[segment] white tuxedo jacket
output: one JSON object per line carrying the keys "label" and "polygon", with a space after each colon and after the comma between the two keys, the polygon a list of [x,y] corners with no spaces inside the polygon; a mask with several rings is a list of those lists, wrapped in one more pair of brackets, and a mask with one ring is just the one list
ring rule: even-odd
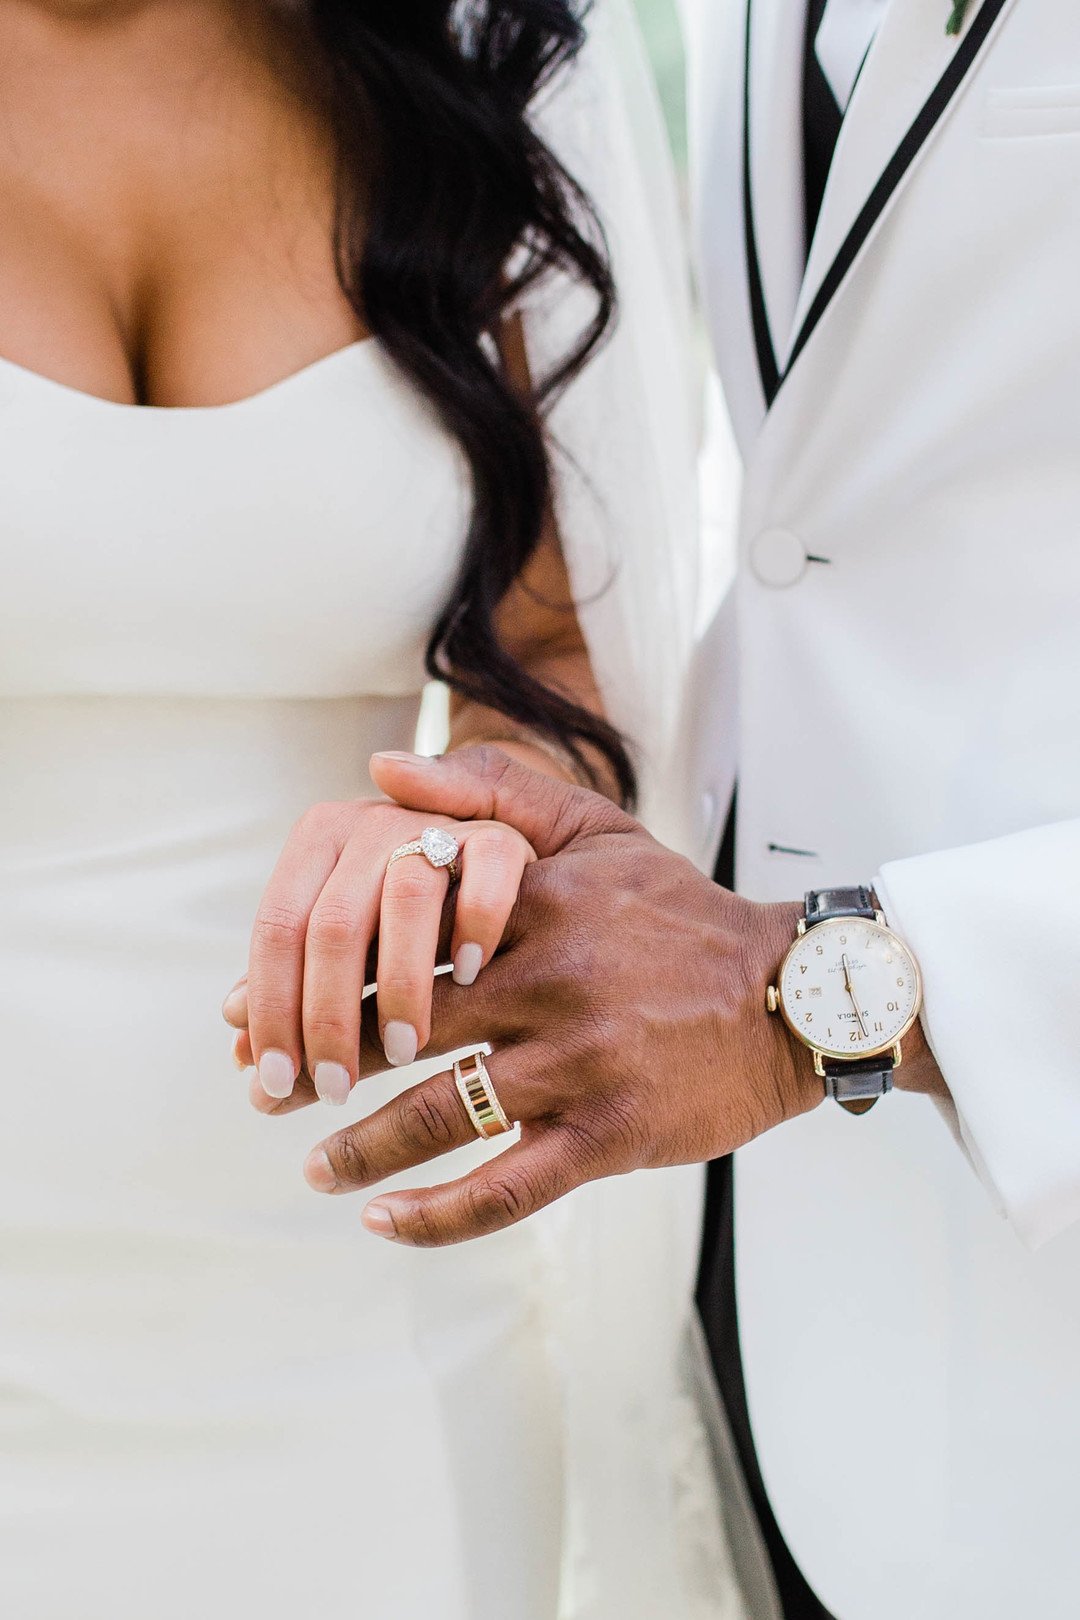
{"label": "white tuxedo jacket", "polygon": [[742,1152],[736,1170],[739,1310],[751,1412],[766,1484],[794,1555],[837,1620],[1075,1620],[1080,1613],[1080,532],[1080,9],[1075,0],[973,0],[962,38],[945,37],[950,0],[892,0],[847,114],[805,275],[799,97],[806,0],[686,0],[700,272],[721,374],[746,466],[739,545],[737,644],[726,618],[718,622],[697,695],[702,854],[716,834],[738,768],[738,885],[758,899],[796,898],[809,888],[876,877],[888,915],[918,953],[926,976],[925,1027],[957,1104],[950,1121],[928,1099],[896,1093],[860,1120],[829,1104]]}

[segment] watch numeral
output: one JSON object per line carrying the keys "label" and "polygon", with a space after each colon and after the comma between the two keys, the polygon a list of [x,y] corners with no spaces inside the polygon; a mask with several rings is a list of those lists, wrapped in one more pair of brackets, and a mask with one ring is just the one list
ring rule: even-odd
{"label": "watch numeral", "polygon": [[819,943],[815,948],[816,954],[820,955],[819,956],[824,954],[824,947]]}
{"label": "watch numeral", "polygon": [[890,1012],[897,1012],[900,1010],[898,1002],[891,1001],[887,1003],[886,1010]]}
{"label": "watch numeral", "polygon": [[857,1042],[859,1038],[859,1030],[853,1030],[849,1032],[849,1037],[851,1042]]}
{"label": "watch numeral", "polygon": [[794,998],[797,1000],[802,998],[802,991],[797,988],[794,992]]}
{"label": "watch numeral", "polygon": [[800,963],[799,966],[800,973],[804,975],[807,970],[807,964]]}
{"label": "watch numeral", "polygon": [[874,1027],[875,1033],[884,1033],[884,1027],[881,1022],[875,1022]]}

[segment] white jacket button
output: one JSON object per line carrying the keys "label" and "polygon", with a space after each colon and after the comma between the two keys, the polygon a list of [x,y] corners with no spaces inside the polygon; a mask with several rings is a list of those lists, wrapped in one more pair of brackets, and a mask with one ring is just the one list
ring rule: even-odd
{"label": "white jacket button", "polygon": [[781,588],[796,584],[804,574],[808,561],[805,547],[793,533],[780,529],[771,529],[759,533],[752,541],[749,552],[750,567],[759,581],[766,586]]}

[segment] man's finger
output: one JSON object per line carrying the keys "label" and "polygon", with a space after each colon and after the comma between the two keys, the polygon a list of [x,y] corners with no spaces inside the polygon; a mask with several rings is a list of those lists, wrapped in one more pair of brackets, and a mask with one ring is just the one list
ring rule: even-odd
{"label": "man's finger", "polygon": [[[436,1075],[407,1090],[368,1117],[337,1132],[313,1150],[303,1168],[307,1181],[316,1191],[338,1194],[374,1186],[388,1177],[419,1166],[476,1141],[478,1136],[450,1071]],[[534,1113],[540,1087],[536,1085],[538,1059],[525,1049],[510,1049],[487,1059],[492,1088],[508,1117],[515,1122]]]}
{"label": "man's finger", "polygon": [[381,790],[406,807],[463,820],[476,819],[500,821],[519,830],[541,858],[555,854],[582,833],[614,831],[634,825],[630,818],[597,793],[531,770],[494,747],[485,745],[461,750],[435,759],[404,753],[376,753],[370,761],[371,776]]}
{"label": "man's finger", "polygon": [[441,1247],[488,1235],[523,1220],[589,1179],[575,1154],[572,1136],[554,1125],[529,1128],[521,1142],[462,1179],[438,1187],[385,1194],[368,1204],[361,1215],[365,1226],[375,1235],[415,1247]]}

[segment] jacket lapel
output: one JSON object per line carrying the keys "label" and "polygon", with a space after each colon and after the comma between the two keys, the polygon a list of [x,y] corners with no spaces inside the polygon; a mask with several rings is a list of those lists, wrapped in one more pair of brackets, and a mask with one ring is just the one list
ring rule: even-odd
{"label": "jacket lapel", "polygon": [[1015,0],[981,0],[971,12],[960,40],[946,36],[947,0],[892,0],[857,84],[843,124],[784,359],[790,370],[865,246],[945,120],[995,30]]}
{"label": "jacket lapel", "polygon": [[805,206],[802,154],[802,68],[807,0],[747,0],[744,179],[749,205],[744,223],[748,235],[747,254],[755,258],[760,300],[758,343],[767,336],[775,363],[787,355],[805,263]]}

